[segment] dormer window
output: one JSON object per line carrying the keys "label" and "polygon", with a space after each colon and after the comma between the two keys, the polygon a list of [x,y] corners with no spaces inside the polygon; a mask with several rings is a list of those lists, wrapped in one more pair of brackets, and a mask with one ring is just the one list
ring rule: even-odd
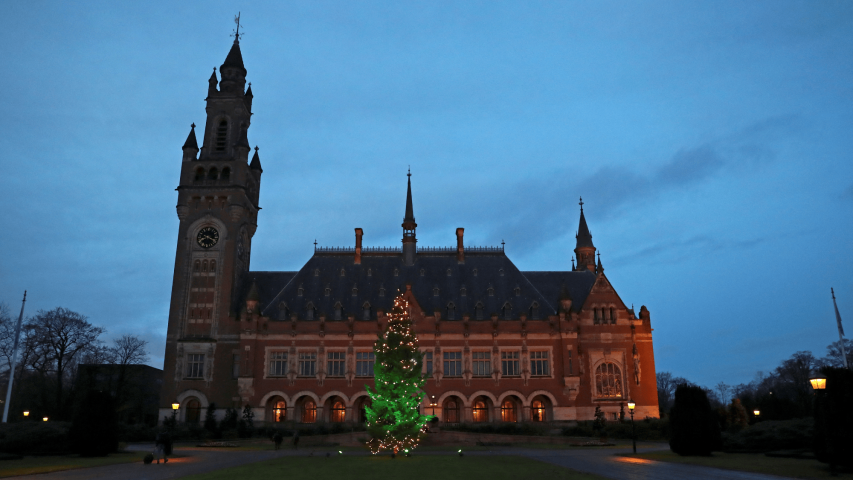
{"label": "dormer window", "polygon": [[521,292],[521,291],[520,287],[516,286],[514,289],[515,296],[520,296]]}
{"label": "dormer window", "polygon": [[394,277],[399,276],[399,271],[396,267],[394,270]]}
{"label": "dormer window", "polygon": [[315,278],[316,277],[320,276],[320,271],[319,269],[315,269],[314,274]]}
{"label": "dormer window", "polygon": [[472,274],[473,272],[473,276],[477,276],[478,272],[479,271],[475,268],[474,267]]}
{"label": "dormer window", "polygon": [[385,295],[385,289],[384,287],[380,287],[379,291],[379,295],[380,297],[384,297]]}
{"label": "dormer window", "polygon": [[331,288],[327,286],[324,292],[325,296],[330,296],[331,290]]}
{"label": "dormer window", "polygon": [[451,269],[447,269],[446,273],[448,277],[452,276],[452,271]]}
{"label": "dormer window", "polygon": [[433,295],[435,296],[439,296],[440,290],[438,287],[434,287],[433,290]]}
{"label": "dormer window", "polygon": [[494,296],[494,288],[490,285],[488,286],[487,292],[489,296]]}
{"label": "dormer window", "polygon": [[358,288],[357,285],[354,285],[352,289],[352,296],[357,296],[358,292]]}
{"label": "dormer window", "polygon": [[367,321],[369,321],[371,316],[371,307],[369,303],[365,302],[362,307],[363,311],[362,312],[362,320]]}
{"label": "dormer window", "polygon": [[460,295],[462,296],[466,296],[467,292],[466,287],[462,286],[460,290]]}
{"label": "dormer window", "polygon": [[334,314],[333,319],[336,321],[341,321],[343,316],[342,307],[341,303],[337,302],[334,307]]}
{"label": "dormer window", "polygon": [[302,285],[300,285],[297,293],[300,297],[304,295],[304,289]]}
{"label": "dormer window", "polygon": [[534,301],[531,306],[530,309],[530,315],[531,319],[538,320],[539,318],[539,305],[538,303]]}
{"label": "dormer window", "polygon": [[215,151],[220,152],[224,152],[226,148],[227,140],[228,124],[226,120],[222,120],[217,127],[216,131],[215,142]]}
{"label": "dormer window", "polygon": [[286,304],[283,302],[281,302],[278,307],[279,311],[279,319],[284,321],[287,317],[288,312]]}
{"label": "dormer window", "polygon": [[455,320],[455,305],[453,302],[449,302],[447,306],[447,310],[446,319],[449,320]]}
{"label": "dormer window", "polygon": [[499,274],[500,276],[504,276],[504,271],[503,269],[499,269]]}
{"label": "dormer window", "polygon": [[425,271],[424,269],[420,269],[420,276],[423,276],[421,277],[425,276]]}
{"label": "dormer window", "polygon": [[311,321],[315,320],[315,309],[312,303],[310,302],[309,302],[306,308],[306,320]]}
{"label": "dormer window", "polygon": [[344,277],[346,274],[345,269],[341,269],[340,274],[341,277]]}
{"label": "dormer window", "polygon": [[506,302],[502,308],[502,315],[504,320],[511,320],[512,316],[512,307],[510,303]]}
{"label": "dormer window", "polygon": [[368,277],[372,276],[372,269],[368,269],[367,271],[367,275]]}
{"label": "dormer window", "polygon": [[484,307],[482,303],[478,302],[475,307],[475,319],[478,320],[483,320],[484,316]]}

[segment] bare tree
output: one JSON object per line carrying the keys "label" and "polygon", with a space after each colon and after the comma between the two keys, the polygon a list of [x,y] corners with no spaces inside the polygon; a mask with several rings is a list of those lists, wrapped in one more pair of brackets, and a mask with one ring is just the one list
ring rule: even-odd
{"label": "bare tree", "polygon": [[64,382],[69,368],[75,365],[78,355],[90,348],[105,330],[89,323],[86,316],[61,307],[48,311],[40,310],[29,322],[38,340],[40,352],[44,358],[48,359],[49,369],[54,373],[56,384],[55,400],[57,416],[63,417]]}
{"label": "bare tree", "polygon": [[146,348],[147,342],[134,335],[126,335],[114,340],[113,346],[108,349],[113,353],[114,363],[121,365],[135,365],[142,364],[148,361],[148,354]]}
{"label": "bare tree", "polygon": [[724,405],[728,405],[728,394],[731,389],[731,387],[725,383],[721,381],[715,386],[715,390],[718,396],[720,402]]}
{"label": "bare tree", "polygon": [[[834,342],[827,347],[827,355],[820,360],[824,364],[840,368],[844,368],[844,363],[842,357],[841,345],[840,340],[835,342]],[[853,340],[848,339],[844,339],[844,345],[848,361],[848,365],[853,369]]]}

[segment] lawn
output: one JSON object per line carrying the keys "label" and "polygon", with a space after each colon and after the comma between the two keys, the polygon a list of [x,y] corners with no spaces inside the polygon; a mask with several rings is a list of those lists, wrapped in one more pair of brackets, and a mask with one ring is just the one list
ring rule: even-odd
{"label": "lawn", "polygon": [[122,463],[141,462],[144,454],[139,452],[122,452],[103,457],[85,458],[78,455],[54,456],[43,456],[25,457],[19,460],[6,460],[0,461],[0,478],[23,475],[27,475],[82,468],[95,467]]}
{"label": "lawn", "polygon": [[484,479],[493,480],[527,478],[543,478],[565,480],[598,480],[604,477],[577,472],[545,463],[514,456],[491,456],[465,457],[437,455],[392,458],[388,456],[287,457],[187,477],[186,480],[214,480],[286,478],[290,480],[319,480],[345,477],[349,480],[374,480],[378,478],[420,478],[426,475],[444,480],[464,479],[469,480]]}
{"label": "lawn", "polygon": [[698,457],[694,456],[682,457],[670,451],[661,451],[627,456],[667,462],[672,462],[734,470],[744,471],[790,477],[814,479],[829,478],[853,479],[853,473],[849,472],[840,473],[838,477],[831,477],[828,465],[814,460],[768,457],[763,454],[744,454],[715,452],[711,457]]}

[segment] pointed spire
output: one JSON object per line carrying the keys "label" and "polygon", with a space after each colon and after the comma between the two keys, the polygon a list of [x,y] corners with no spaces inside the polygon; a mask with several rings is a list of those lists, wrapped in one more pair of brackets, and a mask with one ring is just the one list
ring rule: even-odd
{"label": "pointed spire", "polygon": [[592,240],[592,236],[589,231],[585,218],[583,210],[583,202],[581,196],[579,204],[581,208],[580,209],[580,218],[578,230],[576,236],[577,243],[576,247],[594,247]]}
{"label": "pointed spire", "polygon": [[216,67],[213,67],[213,71],[210,78],[209,79],[209,91],[208,96],[212,95],[218,92],[217,88],[218,82],[217,76],[216,73]]}
{"label": "pointed spire", "polygon": [[600,256],[600,252],[598,252],[598,256],[597,273],[601,274],[602,272],[603,274],[604,270],[601,260]]}
{"label": "pointed spire", "polygon": [[255,280],[253,278],[253,281],[247,296],[247,300],[250,301],[257,301],[259,300],[259,296],[257,284]]}
{"label": "pointed spire", "polygon": [[240,69],[242,72],[243,76],[245,76],[247,72],[244,66],[241,50],[239,44],[239,40],[235,38],[235,40],[223,64],[221,65],[220,69],[223,70],[230,67]]}
{"label": "pointed spire", "polygon": [[407,173],[408,179],[407,194],[405,215],[404,220],[404,224],[409,222],[414,223],[415,221],[413,213],[412,195],[411,186],[411,173],[409,168],[408,175]]}
{"label": "pointed spire", "polygon": [[261,172],[263,171],[261,165],[258,152],[259,149],[256,145],[255,150],[255,152],[251,161],[250,166],[251,169],[260,171]]}
{"label": "pointed spire", "polygon": [[197,142],[195,131],[194,132],[195,125],[193,122],[191,125],[191,130],[182,148],[185,149],[193,149],[197,152],[199,149]]}
{"label": "pointed spire", "polygon": [[251,82],[249,82],[248,85],[247,92],[246,90],[245,96],[251,100],[253,97],[253,95],[251,87]]}

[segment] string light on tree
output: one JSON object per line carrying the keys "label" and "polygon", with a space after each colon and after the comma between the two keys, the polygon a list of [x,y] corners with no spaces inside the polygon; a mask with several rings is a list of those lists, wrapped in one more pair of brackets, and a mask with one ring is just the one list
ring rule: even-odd
{"label": "string light on tree", "polygon": [[370,406],[366,407],[367,429],[372,437],[368,444],[374,455],[384,449],[391,450],[395,455],[398,451],[415,448],[424,434],[423,429],[430,417],[419,414],[418,407],[424,393],[422,388],[426,380],[421,373],[422,354],[418,349],[418,340],[413,332],[409,312],[409,303],[401,293],[394,300],[394,305],[390,313],[387,328],[374,344],[376,366],[374,370],[375,382],[375,390],[365,387],[372,401]]}

